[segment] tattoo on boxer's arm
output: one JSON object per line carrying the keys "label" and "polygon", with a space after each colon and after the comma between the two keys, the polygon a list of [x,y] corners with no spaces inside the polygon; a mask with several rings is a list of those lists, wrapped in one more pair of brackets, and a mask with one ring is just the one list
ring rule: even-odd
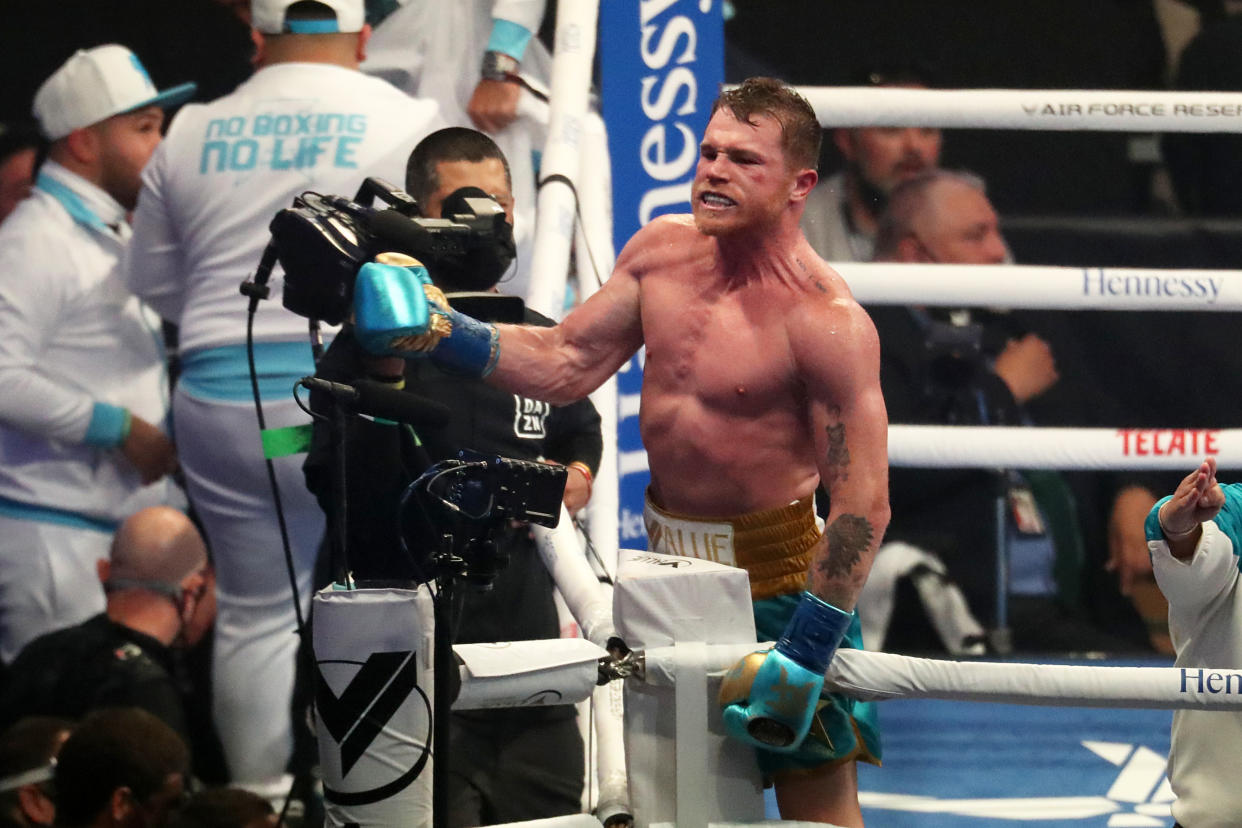
{"label": "tattoo on boxer's arm", "polygon": [[823,481],[825,485],[829,487],[837,483],[843,482],[848,479],[848,466],[850,462],[850,456],[846,441],[845,426],[842,422],[825,427],[828,445],[825,458],[828,478]]}
{"label": "tattoo on boxer's arm", "polygon": [[874,533],[873,527],[867,519],[861,516],[852,514],[843,514],[834,520],[825,530],[827,550],[815,565],[815,573],[819,576],[820,582],[838,582],[855,578],[855,571],[864,554],[870,547]]}

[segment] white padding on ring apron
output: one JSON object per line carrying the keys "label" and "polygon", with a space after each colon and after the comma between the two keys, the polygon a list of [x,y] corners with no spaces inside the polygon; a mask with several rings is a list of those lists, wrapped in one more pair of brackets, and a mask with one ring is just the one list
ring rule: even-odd
{"label": "white padding on ring apron", "polygon": [[[692,768],[692,757],[681,755],[676,732],[691,727],[699,729],[699,747],[705,767],[697,772],[706,781],[700,795],[703,823],[725,820],[756,821],[764,819],[762,785],[753,750],[724,736],[717,699],[722,670],[709,674],[705,685],[700,683],[697,722],[679,721],[681,712],[675,687],[625,682],[625,734],[630,793],[636,828],[677,821],[681,812],[678,800],[679,776]],[[614,616],[618,631],[631,648],[670,647],[677,641],[737,645],[756,642],[748,577],[744,571],[703,560],[623,550],[614,597]],[[677,773],[671,772],[675,756]]]}
{"label": "white padding on ring apron", "polygon": [[457,644],[453,651],[463,663],[461,669],[461,689],[453,704],[454,710],[555,705],[577,703],[590,697],[597,684],[599,659],[609,655],[606,650],[582,638],[521,641],[486,644]]}
{"label": "white padding on ring apron", "polygon": [[316,716],[325,801],[325,826],[366,825],[427,826],[432,822],[431,703],[433,686],[431,632],[434,627],[432,601],[426,590],[368,589],[337,591],[326,589],[314,596],[313,646],[317,671]]}

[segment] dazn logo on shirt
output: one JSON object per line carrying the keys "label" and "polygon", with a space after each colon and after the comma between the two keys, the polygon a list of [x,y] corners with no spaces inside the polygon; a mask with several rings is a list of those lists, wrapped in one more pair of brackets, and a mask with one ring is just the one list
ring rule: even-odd
{"label": "dazn logo on shirt", "polygon": [[515,433],[517,437],[525,439],[543,439],[546,435],[546,420],[552,409],[550,403],[531,399],[514,394],[515,408]]}

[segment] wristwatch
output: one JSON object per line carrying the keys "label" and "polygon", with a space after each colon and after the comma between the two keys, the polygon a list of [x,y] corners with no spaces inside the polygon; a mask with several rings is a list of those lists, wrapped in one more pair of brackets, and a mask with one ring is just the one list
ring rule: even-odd
{"label": "wristwatch", "polygon": [[516,74],[519,66],[519,61],[510,55],[497,51],[485,51],[481,66],[481,77],[488,80],[503,81],[508,80],[510,76]]}

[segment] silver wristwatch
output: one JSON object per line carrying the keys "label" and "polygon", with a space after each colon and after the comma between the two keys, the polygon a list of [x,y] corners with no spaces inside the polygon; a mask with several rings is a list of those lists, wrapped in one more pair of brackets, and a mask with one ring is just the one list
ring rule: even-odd
{"label": "silver wristwatch", "polygon": [[488,80],[505,81],[512,75],[516,74],[519,66],[519,61],[506,53],[495,51],[485,51],[481,66],[481,77]]}

